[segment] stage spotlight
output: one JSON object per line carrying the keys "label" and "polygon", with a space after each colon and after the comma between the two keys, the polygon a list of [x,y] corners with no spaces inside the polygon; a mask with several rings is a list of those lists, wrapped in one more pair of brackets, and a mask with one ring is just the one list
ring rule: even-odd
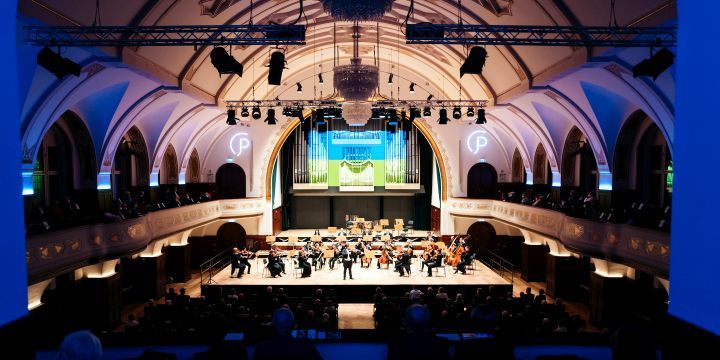
{"label": "stage spotlight", "polygon": [[277,51],[271,54],[271,58],[269,64],[268,83],[271,85],[280,85],[281,83],[282,73],[286,63],[285,59],[285,55],[281,51]]}
{"label": "stage spotlight", "polygon": [[438,121],[439,125],[446,125],[448,122],[447,111],[445,108],[441,108],[439,112],[439,119]]}
{"label": "stage spotlight", "polygon": [[656,52],[651,58],[642,61],[633,67],[633,77],[644,76],[651,76],[655,80],[660,74],[666,70],[673,64],[675,56],[671,51],[666,48],[664,48]]}
{"label": "stage spotlight", "polygon": [[261,115],[260,107],[256,106],[252,108],[252,118],[256,120],[260,119]]}
{"label": "stage spotlight", "polygon": [[52,73],[60,80],[67,75],[79,76],[82,69],[80,65],[67,58],[62,57],[48,48],[49,47],[44,47],[37,55],[36,60],[38,65],[39,65]]}
{"label": "stage spotlight", "polygon": [[423,116],[426,117],[430,117],[431,115],[431,111],[430,107],[428,107],[426,106],[423,111]]}
{"label": "stage spotlight", "polygon": [[322,73],[319,73],[318,75],[319,83],[320,85],[324,84],[324,80],[323,79]]}
{"label": "stage spotlight", "polygon": [[267,117],[264,121],[268,123],[268,125],[275,125],[276,123],[275,113],[275,109],[271,108],[270,107],[267,111]]}
{"label": "stage spotlight", "polygon": [[410,94],[414,94],[415,90],[414,91],[415,84],[416,83],[412,82],[411,83],[409,86],[409,92]]}
{"label": "stage spotlight", "polygon": [[415,120],[415,118],[420,117],[420,113],[419,109],[414,106],[411,106],[409,110],[409,121],[411,122]]}
{"label": "stage spotlight", "polygon": [[479,109],[478,110],[478,114],[477,119],[475,123],[481,125],[486,123],[485,110],[486,109],[481,108]]}
{"label": "stage spotlight", "polygon": [[386,120],[389,125],[397,125],[398,121],[398,115],[396,109],[387,109],[385,113],[386,113]]}
{"label": "stage spotlight", "polygon": [[226,74],[236,74],[241,77],[243,73],[243,65],[241,64],[235,59],[222,47],[214,47],[210,54],[211,62],[218,71],[219,75]]}
{"label": "stage spotlight", "polygon": [[391,74],[393,73],[389,74],[388,81],[388,85],[392,85],[393,83],[393,74]]}
{"label": "stage spotlight", "polygon": [[249,116],[249,112],[247,107],[242,107],[241,112],[241,117],[246,118]]}
{"label": "stage spotlight", "polygon": [[453,119],[457,120],[461,118],[462,116],[461,108],[459,107],[454,107],[452,115]]}
{"label": "stage spotlight", "polygon": [[427,97],[427,101],[430,101],[433,97],[433,95],[431,94]]}
{"label": "stage spotlight", "polygon": [[482,70],[484,66],[487,55],[487,52],[484,48],[477,46],[472,47],[468,56],[463,64],[460,69],[460,78],[465,74],[481,74]]}
{"label": "stage spotlight", "polygon": [[470,107],[468,107],[466,115],[468,116],[466,117],[473,117],[475,114],[474,108]]}
{"label": "stage spotlight", "polygon": [[290,117],[292,113],[292,108],[287,106],[285,107],[284,107],[282,111],[282,115]]}
{"label": "stage spotlight", "polygon": [[303,108],[299,106],[297,107],[290,108],[290,115],[291,117],[295,117],[302,118],[303,110]]}
{"label": "stage spotlight", "polygon": [[302,94],[302,86],[298,81],[296,84],[297,89],[297,93]]}
{"label": "stage spotlight", "polygon": [[319,108],[315,110],[315,121],[324,121],[325,115],[325,109],[321,108]]}
{"label": "stage spotlight", "polygon": [[227,114],[227,119],[226,121],[227,125],[237,125],[236,110],[234,109],[228,109]]}

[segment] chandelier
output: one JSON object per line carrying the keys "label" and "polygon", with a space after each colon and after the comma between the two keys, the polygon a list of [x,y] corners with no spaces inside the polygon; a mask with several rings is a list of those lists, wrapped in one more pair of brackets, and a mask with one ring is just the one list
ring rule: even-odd
{"label": "chandelier", "polygon": [[372,21],[377,20],[383,16],[388,11],[392,8],[393,0],[321,0],[324,10],[329,13],[334,19],[342,21]]}
{"label": "chandelier", "polygon": [[358,101],[353,101],[351,102],[346,102],[342,104],[342,116],[346,122],[350,126],[364,126],[372,115],[372,110],[370,102]]}
{"label": "chandelier", "polygon": [[350,101],[366,101],[373,93],[378,86],[379,78],[379,71],[377,66],[361,64],[361,59],[357,58],[353,58],[350,65],[346,65],[336,66],[333,70],[334,74],[333,78],[335,87],[343,98]]}

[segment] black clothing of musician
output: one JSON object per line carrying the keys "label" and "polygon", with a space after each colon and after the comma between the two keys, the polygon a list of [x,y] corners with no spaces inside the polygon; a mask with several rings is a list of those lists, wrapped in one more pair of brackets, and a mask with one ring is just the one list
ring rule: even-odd
{"label": "black clothing of musician", "polygon": [[245,265],[241,262],[241,256],[239,251],[236,247],[232,252],[231,257],[231,272],[230,277],[232,278],[236,270],[238,271],[237,278],[241,278],[243,273],[245,269]]}
{"label": "black clothing of musician", "polygon": [[432,275],[432,270],[433,268],[442,266],[442,262],[444,255],[440,254],[441,255],[437,255],[436,259],[433,261],[426,263],[426,265],[428,269],[428,276],[431,277]]}
{"label": "black clothing of musician", "polygon": [[283,267],[280,258],[276,255],[271,255],[269,256],[268,257],[268,264],[267,266],[270,273],[273,278],[277,276],[281,276],[280,273],[283,272]]}
{"label": "black clothing of musician", "polygon": [[311,273],[311,265],[308,261],[306,256],[299,256],[298,259],[298,264],[299,266],[302,270],[302,277],[310,277]]}
{"label": "black clothing of musician", "polygon": [[404,251],[401,256],[400,259],[396,260],[395,267],[398,272],[399,272],[400,276],[404,276],[404,273],[407,272],[409,276],[411,270],[411,266],[410,264],[411,260],[411,256],[408,252]]}
{"label": "black clothing of musician", "polygon": [[344,281],[348,272],[351,280],[353,279],[352,273],[352,269],[353,261],[351,255],[351,253],[347,247],[348,246],[344,246],[341,252],[341,256],[343,265],[343,277]]}
{"label": "black clothing of musician", "polygon": [[[249,261],[250,255],[252,254],[250,254],[244,249],[240,254],[239,260],[241,264],[243,264],[247,269],[247,273],[250,274],[251,265]],[[242,276],[242,271],[241,274]]]}
{"label": "black clothing of musician", "polygon": [[475,255],[468,250],[467,251],[467,247],[466,250],[461,256],[461,260],[458,264],[455,272],[456,274],[459,270],[462,274],[466,274],[465,268],[472,263],[473,260]]}

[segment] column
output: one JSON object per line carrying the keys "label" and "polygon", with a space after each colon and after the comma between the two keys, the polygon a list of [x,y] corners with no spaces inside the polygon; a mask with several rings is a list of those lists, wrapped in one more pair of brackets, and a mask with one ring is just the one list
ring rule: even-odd
{"label": "column", "polygon": [[546,281],[546,255],[547,251],[544,244],[523,242],[521,245],[522,260],[521,258],[521,276],[523,280],[532,282],[537,281]]}
{"label": "column", "polygon": [[558,255],[548,254],[546,257],[547,261],[546,274],[546,292],[548,296],[555,298],[571,299],[575,297],[575,290],[577,286],[576,276],[576,262],[574,257],[567,255]]}
{"label": "column", "polygon": [[166,257],[166,270],[168,279],[172,278],[172,283],[183,283],[189,281],[191,277],[191,250],[188,243],[181,245],[170,245],[163,250]]}
{"label": "column", "polygon": [[591,324],[599,328],[611,328],[616,325],[625,318],[626,310],[628,307],[629,295],[626,291],[627,287],[627,283],[625,277],[613,276],[605,276],[592,271],[590,281],[590,289],[589,320]]}

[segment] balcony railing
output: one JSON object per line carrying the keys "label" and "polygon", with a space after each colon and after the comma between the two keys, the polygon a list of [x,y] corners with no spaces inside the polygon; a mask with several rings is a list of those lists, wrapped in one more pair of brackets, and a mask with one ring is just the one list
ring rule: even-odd
{"label": "balcony railing", "polygon": [[632,266],[657,275],[668,276],[669,270],[670,235],[665,232],[625,224],[605,223],[592,220],[572,217],[556,211],[495,200],[479,200],[454,198],[449,200],[447,206],[450,215],[472,216],[494,218],[560,241],[568,249],[595,257]]}

